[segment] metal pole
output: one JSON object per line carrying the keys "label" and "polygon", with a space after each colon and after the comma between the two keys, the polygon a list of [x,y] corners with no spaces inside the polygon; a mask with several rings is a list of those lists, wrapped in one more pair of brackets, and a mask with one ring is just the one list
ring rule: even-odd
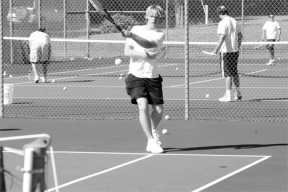
{"label": "metal pole", "polygon": [[[3,18],[2,15],[3,15],[2,10],[2,1],[0,1],[0,33],[0,40],[1,38],[0,45],[0,119],[4,117],[4,90],[3,92],[4,86],[3,69],[3,50],[3,36],[2,19]],[[5,190],[4,186],[2,184],[2,187],[0,187],[0,190],[4,189]],[[1,151],[0,151],[1,153],[3,152]]]}
{"label": "metal pole", "polygon": [[[9,25],[10,33],[10,37],[13,37],[13,27],[12,14],[13,0],[10,0],[10,5],[9,7],[10,11],[9,9],[10,13],[10,21],[9,19],[10,27]],[[13,42],[14,41],[10,40],[10,62],[12,65],[14,61],[13,58]],[[2,19],[2,14],[1,17]]]}
{"label": "metal pole", "polygon": [[242,0],[242,34],[244,38],[244,4],[245,0]]}
{"label": "metal pole", "polygon": [[189,120],[189,28],[188,11],[188,0],[185,0],[185,7],[184,5],[185,13],[185,120]]}
{"label": "metal pole", "polygon": [[[89,11],[89,0],[87,0],[86,3],[87,4],[86,9],[86,26],[87,24],[86,29],[87,27],[86,31],[87,35],[86,33],[87,39],[88,41],[89,39],[90,24]],[[87,56],[89,59],[89,42],[87,42]]]}
{"label": "metal pole", "polygon": [[[245,0],[242,0],[242,41],[244,41],[244,4]],[[242,60],[243,56],[243,47],[241,46],[240,48],[241,52],[240,56]]]}
{"label": "metal pole", "polygon": [[[168,15],[169,11],[169,0],[166,0],[166,42],[168,42],[168,36],[169,22],[169,13]],[[168,57],[168,44],[166,44],[166,60]]]}
{"label": "metal pole", "polygon": [[[63,37],[65,40],[66,38],[66,0],[63,0],[63,34],[64,32]],[[64,45],[64,51],[63,49],[64,54],[64,58],[66,58],[66,43],[64,40],[63,44],[64,42],[63,47]]]}
{"label": "metal pole", "polygon": [[41,28],[42,24],[41,17],[41,0],[38,0],[38,28]]}

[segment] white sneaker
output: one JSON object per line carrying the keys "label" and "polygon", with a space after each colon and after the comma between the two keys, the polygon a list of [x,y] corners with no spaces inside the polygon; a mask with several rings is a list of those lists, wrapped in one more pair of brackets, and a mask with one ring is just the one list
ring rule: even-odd
{"label": "white sneaker", "polygon": [[242,99],[242,95],[241,92],[235,92],[234,96],[235,100],[241,100]]}
{"label": "white sneaker", "polygon": [[157,153],[163,153],[163,149],[161,147],[157,142],[156,140],[152,139],[148,141],[147,144],[146,151],[153,153],[159,154]]}
{"label": "white sneaker", "polygon": [[231,102],[232,100],[232,99],[231,95],[227,95],[226,93],[223,97],[219,98],[219,101],[224,102]]}
{"label": "white sneaker", "polygon": [[276,61],[274,60],[270,60],[266,65],[270,66],[271,65],[275,65],[276,63]]}
{"label": "white sneaker", "polygon": [[38,77],[40,76],[35,76],[34,81],[34,83],[39,83],[40,78]]}
{"label": "white sneaker", "polygon": [[41,82],[46,83],[47,82],[46,78],[42,77],[40,78]]}
{"label": "white sneaker", "polygon": [[152,135],[155,141],[161,146],[161,143],[159,134],[157,130],[153,129],[152,130]]}

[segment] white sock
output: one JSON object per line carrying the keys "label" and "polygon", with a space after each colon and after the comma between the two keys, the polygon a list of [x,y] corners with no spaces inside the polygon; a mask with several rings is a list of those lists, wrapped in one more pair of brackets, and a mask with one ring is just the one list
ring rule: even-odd
{"label": "white sock", "polygon": [[231,90],[226,90],[226,95],[231,95]]}

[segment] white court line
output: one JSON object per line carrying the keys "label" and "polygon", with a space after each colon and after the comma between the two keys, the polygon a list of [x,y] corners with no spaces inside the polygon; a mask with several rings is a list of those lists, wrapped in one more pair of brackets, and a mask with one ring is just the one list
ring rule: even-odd
{"label": "white court line", "polygon": [[[148,158],[156,155],[159,156],[197,156],[204,157],[202,156],[209,157],[241,157],[262,158],[237,170],[226,175],[207,184],[197,189],[192,191],[193,192],[199,192],[216,184],[226,179],[247,169],[271,157],[272,156],[254,155],[224,155],[202,154],[154,154],[140,153],[131,153],[109,152],[87,152],[65,151],[55,151],[52,153],[77,154],[97,154],[126,155],[128,155],[148,155],[128,162],[96,173],[77,179],[66,183],[59,186],[58,187],[57,189],[65,187],[92,177],[94,177],[114,170],[131,164]],[[56,187],[50,189],[45,192],[49,192],[52,191],[56,189]]]}
{"label": "white court line", "polygon": [[214,185],[228,178],[245,170],[265,160],[271,157],[272,156],[267,156],[263,157],[263,158],[252,163],[237,170],[228,174],[205,185],[197,189],[192,191],[193,192],[199,192],[212,186],[213,185]]}
{"label": "white court line", "polygon": [[121,164],[117,166],[115,166],[111,168],[98,172],[84,177],[71,181],[58,186],[57,188],[55,187],[50,189],[45,192],[48,192],[53,191],[53,190],[62,188],[84,180],[100,175],[117,169],[123,167],[137,162],[151,157],[155,155],[154,154],[150,154],[148,155],[147,155],[143,157],[130,161],[126,163]]}
{"label": "white court line", "polygon": [[[212,79],[201,81],[189,83],[189,85],[191,85],[201,83],[212,81],[221,80],[219,79],[224,79],[224,77],[219,78],[213,79]],[[246,74],[252,74],[262,72],[268,70],[266,69],[258,71],[247,73],[243,73]],[[170,86],[171,87],[176,87],[183,86],[186,84],[182,84],[178,85]]]}
{"label": "white court line", "polygon": [[[213,157],[242,157],[261,158],[268,157],[265,155],[233,155],[215,154],[196,154],[176,153],[162,153],[158,154],[154,154],[152,155],[159,156],[188,156]],[[52,153],[67,154],[99,154],[116,155],[142,155],[152,154],[150,153],[137,153],[119,152],[94,152],[76,151],[55,151]],[[47,152],[49,152],[48,150]]]}
{"label": "white court line", "polygon": [[[93,70],[98,69],[96,70],[100,69],[99,70],[110,68],[115,68],[115,66],[110,67],[94,68],[89,69],[77,70],[73,71],[69,71],[53,73],[48,73],[48,75],[53,75],[67,73],[83,71]],[[93,74],[83,75],[83,77],[86,77],[99,75],[115,73],[123,72],[127,72],[129,70],[118,70],[120,71],[105,72],[101,73],[97,73]],[[61,80],[65,79],[76,78],[80,76],[78,75],[76,76],[67,77],[59,78],[52,78],[55,80]],[[25,84],[29,84],[33,83],[33,81],[29,81],[27,82],[15,83],[13,84],[20,85]],[[159,67],[169,66],[178,65],[176,64],[166,64],[168,65],[163,65]],[[27,76],[21,76],[19,77],[12,77],[15,78],[24,78],[24,77],[26,78]],[[117,67],[121,66],[125,66],[125,67],[129,65],[120,65]],[[4,78],[7,79],[12,79],[10,78]]]}

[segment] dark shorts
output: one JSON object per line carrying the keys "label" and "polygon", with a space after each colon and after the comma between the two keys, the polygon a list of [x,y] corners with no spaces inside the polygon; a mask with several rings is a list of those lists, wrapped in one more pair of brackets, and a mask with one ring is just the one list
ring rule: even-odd
{"label": "dark shorts", "polygon": [[239,52],[227,52],[229,53],[224,53],[220,54],[221,67],[222,71],[222,76],[225,77],[230,77],[238,75],[238,71],[237,66],[238,62]]}
{"label": "dark shorts", "polygon": [[143,97],[148,99],[148,104],[156,105],[163,104],[164,104],[162,86],[162,82],[163,80],[160,74],[158,78],[138,78],[131,74],[129,74],[127,78],[125,80],[126,86],[126,90],[127,94],[131,97],[131,103],[133,104],[137,104],[137,99]]}
{"label": "dark shorts", "polygon": [[[267,44],[266,47],[268,50],[274,50],[274,44]],[[267,42],[274,42],[277,40],[273,39],[267,39]]]}

